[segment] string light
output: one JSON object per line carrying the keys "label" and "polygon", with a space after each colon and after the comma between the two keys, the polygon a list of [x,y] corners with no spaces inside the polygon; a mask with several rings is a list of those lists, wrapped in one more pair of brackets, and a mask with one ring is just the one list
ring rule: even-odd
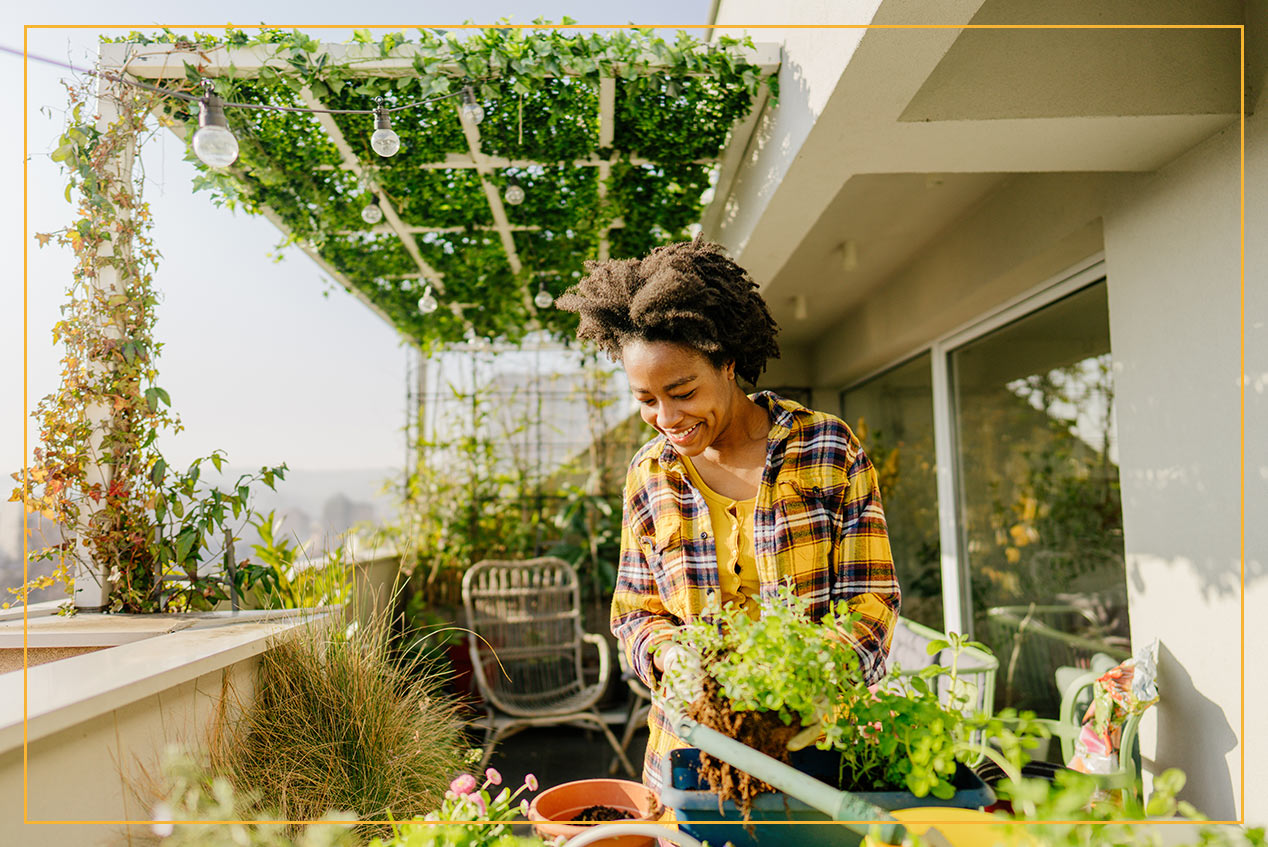
{"label": "string light", "polygon": [[485,116],[485,112],[482,106],[476,101],[472,87],[468,85],[464,87],[462,91],[463,103],[460,109],[463,116],[471,123],[477,125],[481,123]]}
{"label": "string light", "polygon": [[526,195],[525,191],[516,178],[512,177],[504,194],[505,202],[510,205],[519,205],[524,202]]}
{"label": "string light", "polygon": [[361,218],[368,224],[374,225],[380,222],[383,218],[383,213],[376,196],[361,211]]}
{"label": "string light", "polygon": [[400,149],[400,139],[396,132],[392,130],[387,108],[383,106],[382,98],[376,98],[375,118],[375,129],[371,137],[370,143],[373,150],[379,155],[385,158],[395,155]]}
{"label": "string light", "polygon": [[546,288],[544,282],[542,282],[534,298],[535,305],[540,309],[547,309],[554,305],[554,298]]}
{"label": "string light", "polygon": [[421,313],[426,315],[436,312],[439,307],[439,302],[432,293],[431,285],[427,285],[422,296],[418,302],[418,308]]}
{"label": "string light", "polygon": [[215,94],[210,80],[204,80],[204,95],[199,100],[198,129],[195,133],[192,142],[193,149],[197,157],[210,167],[219,169],[227,167],[237,159],[239,151],[238,141],[228,127],[224,111],[224,104],[220,97]]}

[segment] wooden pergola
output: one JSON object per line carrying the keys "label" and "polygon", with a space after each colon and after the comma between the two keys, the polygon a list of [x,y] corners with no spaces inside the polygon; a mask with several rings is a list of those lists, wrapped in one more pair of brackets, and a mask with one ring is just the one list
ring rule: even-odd
{"label": "wooden pergola", "polygon": [[[482,147],[481,128],[450,101],[461,122],[466,149],[448,152],[443,158],[417,163],[417,172],[458,171],[476,174],[492,223],[472,226],[430,225],[405,219],[381,181],[382,169],[393,165],[392,160],[370,161],[356,151],[346,132],[331,113],[298,114],[294,119],[307,120],[338,153],[338,162],[318,165],[317,170],[345,172],[373,193],[383,214],[383,222],[368,229],[369,235],[394,240],[408,255],[412,267],[383,277],[417,290],[428,284],[437,295],[446,295],[446,272],[420,250],[420,240],[461,233],[479,233],[497,241],[512,276],[519,277],[525,266],[514,234],[543,232],[542,225],[530,222],[513,222],[492,174],[503,169],[557,168],[565,164],[577,169],[595,169],[600,203],[607,197],[614,165],[620,160],[634,166],[655,166],[654,160],[614,149],[615,107],[620,70],[598,80],[597,150],[610,152],[560,163],[492,155]],[[288,61],[273,44],[205,49],[170,43],[104,43],[100,49],[100,70],[150,82],[187,78],[187,65],[207,78],[232,74],[235,79],[255,79],[265,68],[287,69]],[[701,226],[710,232],[724,213],[734,178],[768,100],[767,87],[761,86],[744,116],[732,128],[717,155],[687,162],[714,168],[712,196],[705,192]],[[316,61],[348,68],[358,76],[395,79],[416,73],[417,45],[403,44],[384,56],[376,44],[323,44],[313,55]],[[297,236],[277,209],[263,203],[258,209],[289,239],[293,240],[323,271],[408,337],[412,334],[377,301],[363,280],[356,279],[309,240]],[[761,44],[739,51],[742,60],[756,67],[763,77],[776,73],[780,62],[779,44]],[[628,224],[621,215],[601,223],[594,259],[608,259],[611,253],[611,232]],[[308,109],[325,110],[329,105],[306,84],[299,92],[299,102]],[[520,285],[524,308],[529,316],[537,315],[530,286]],[[451,302],[446,305],[459,320],[467,321],[463,311],[479,304]],[[186,140],[191,128],[179,121],[170,123],[172,130]],[[561,275],[565,269],[533,269],[537,277]],[[334,236],[364,236],[367,231],[344,229],[336,230]],[[111,109],[103,104],[100,121],[110,121]],[[243,176],[233,165],[230,174]]]}

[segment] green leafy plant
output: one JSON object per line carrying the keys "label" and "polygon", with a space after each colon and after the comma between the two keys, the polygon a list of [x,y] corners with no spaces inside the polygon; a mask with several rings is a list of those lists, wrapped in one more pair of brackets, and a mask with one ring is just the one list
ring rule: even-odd
{"label": "green leafy plant", "polygon": [[[749,63],[740,49],[752,41],[722,35],[705,43],[682,31],[668,41],[647,27],[586,34],[538,20],[535,28],[493,26],[465,31],[358,32],[338,55],[304,33],[265,28],[249,33],[228,27],[223,33],[132,32],[116,40],[142,45],[167,44],[189,56],[189,64],[172,61],[173,76],[160,82],[174,91],[192,92],[207,78],[228,102],[303,108],[314,99],[329,109],[369,109],[380,96],[391,107],[447,96],[392,114],[402,151],[387,160],[370,151],[367,115],[335,114],[329,116],[357,164],[408,227],[453,228],[457,231],[424,233],[409,246],[395,233],[371,228],[359,216],[371,193],[346,166],[338,145],[314,115],[229,108],[229,122],[240,142],[239,160],[227,170],[215,171],[189,156],[200,172],[194,186],[211,191],[216,202],[271,216],[285,227],[288,243],[300,245],[338,270],[340,283],[358,291],[425,351],[461,341],[469,330],[484,338],[518,340],[535,327],[566,338],[575,330],[575,314],[533,307],[530,293],[541,283],[555,297],[581,273],[584,260],[598,258],[605,237],[613,257],[641,255],[655,245],[688,237],[687,227],[699,220],[710,172],[734,124],[750,110],[760,89],[778,97],[777,80]],[[516,163],[480,176],[470,168],[436,167],[470,151],[453,96],[469,85],[486,113],[479,129],[481,153]],[[507,208],[516,260],[512,261],[494,227],[485,185],[500,194],[514,177],[527,191],[524,203]],[[442,302],[477,306],[419,314],[420,268],[411,246],[443,281]],[[201,66],[207,57],[243,47],[266,51],[277,61],[249,73],[228,56],[223,75],[210,77]],[[198,104],[172,99],[164,104],[164,116],[193,134]],[[600,79],[612,80],[611,140],[600,140]],[[409,73],[382,73],[367,66],[385,57],[409,63]]]}
{"label": "green leafy plant", "polygon": [[[261,808],[255,794],[238,791],[225,777],[214,775],[205,756],[198,756],[177,748],[170,748],[166,754],[163,770],[166,792],[151,811],[155,823],[150,827],[165,847],[348,847],[360,843],[352,831],[354,816],[333,812],[324,813],[322,820],[328,822],[307,824],[296,833],[288,833],[283,825],[266,820],[275,816]],[[263,822],[250,822],[257,814]]]}
{"label": "green leafy plant", "polygon": [[[967,646],[982,646],[956,635],[929,646],[931,654],[951,646],[955,657],[950,668],[935,665],[910,678],[890,677],[871,688],[862,681],[857,654],[840,635],[850,632],[854,619],[843,602],[817,623],[807,618],[809,603],[784,585],[773,603],[764,604],[758,621],[738,612],[726,613],[714,604],[700,620],[680,628],[672,642],[698,652],[702,673],[715,684],[734,712],[772,712],[783,724],[798,729],[790,744],[798,747],[800,739],[841,753],[841,785],[856,790],[905,789],[919,798],[930,794],[945,799],[955,794],[951,781],[959,762],[984,753],[999,762],[1008,774],[1018,774],[1025,750],[1045,730],[1028,715],[1006,711],[994,716],[968,713],[968,698],[956,675],[959,652]],[[691,690],[689,663],[674,662],[665,676],[668,690]],[[943,702],[936,679],[947,674],[948,702]]]}
{"label": "green leafy plant", "polygon": [[250,595],[245,604],[257,608],[306,608],[347,603],[352,594],[351,566],[345,561],[345,548],[341,544],[317,561],[310,560],[301,544],[292,546],[290,539],[278,536],[275,512],[271,511],[266,515],[257,515],[253,523],[262,543],[252,545],[257,562],[245,561],[236,569],[240,590]]}
{"label": "green leafy plant", "polygon": [[[346,626],[335,616],[316,621],[280,641],[260,657],[254,698],[217,738],[212,762],[216,771],[236,785],[251,786],[265,802],[289,820],[311,820],[330,808],[350,810],[363,820],[417,817],[436,807],[466,749],[454,705],[439,692],[440,679],[422,677],[392,660],[385,617],[382,613],[363,626]],[[386,825],[362,824],[358,828],[366,835],[386,834]]]}
{"label": "green leafy plant", "polygon": [[[1001,819],[1016,819],[1000,826],[1001,833],[1009,836],[1009,842],[1021,845],[1040,843],[1048,847],[1083,847],[1087,845],[1112,844],[1118,847],[1160,847],[1164,844],[1183,844],[1195,847],[1263,847],[1267,842],[1263,826],[1241,830],[1233,827],[1202,824],[1207,819],[1190,804],[1175,797],[1186,783],[1186,775],[1179,769],[1170,768],[1157,775],[1148,802],[1131,795],[1111,801],[1103,797],[1094,777],[1071,770],[1057,772],[1055,781],[1027,778],[1004,780],[997,786],[1001,796],[1010,800],[1014,810],[1011,817],[999,812]],[[1172,816],[1193,821],[1192,837],[1181,842],[1171,838],[1164,839],[1159,828],[1137,823],[1152,818],[1166,818]]]}

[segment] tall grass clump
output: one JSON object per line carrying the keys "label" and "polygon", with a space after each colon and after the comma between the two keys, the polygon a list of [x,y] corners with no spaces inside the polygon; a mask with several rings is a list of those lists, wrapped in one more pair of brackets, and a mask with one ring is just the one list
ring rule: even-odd
{"label": "tall grass clump", "polygon": [[[463,725],[453,702],[441,693],[442,680],[391,658],[387,617],[381,613],[359,627],[336,616],[313,622],[282,639],[260,657],[253,700],[212,744],[214,770],[236,785],[249,790],[286,820],[318,820],[328,809],[351,810],[361,821],[414,818],[438,807],[451,778],[462,767],[465,751]],[[389,826],[362,824],[358,828],[363,836],[390,833]]]}

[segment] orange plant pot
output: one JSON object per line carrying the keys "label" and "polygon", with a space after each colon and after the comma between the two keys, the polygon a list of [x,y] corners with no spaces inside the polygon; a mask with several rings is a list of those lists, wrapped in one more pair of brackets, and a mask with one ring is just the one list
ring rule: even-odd
{"label": "orange plant pot", "polygon": [[[541,792],[531,803],[528,814],[538,835],[548,841],[561,835],[568,839],[584,833],[597,824],[567,824],[588,807],[598,805],[610,807],[628,812],[628,822],[656,822],[660,813],[650,792],[639,782],[620,779],[585,779],[558,785]],[[596,847],[655,847],[655,838],[639,836],[622,836],[595,842]]]}

